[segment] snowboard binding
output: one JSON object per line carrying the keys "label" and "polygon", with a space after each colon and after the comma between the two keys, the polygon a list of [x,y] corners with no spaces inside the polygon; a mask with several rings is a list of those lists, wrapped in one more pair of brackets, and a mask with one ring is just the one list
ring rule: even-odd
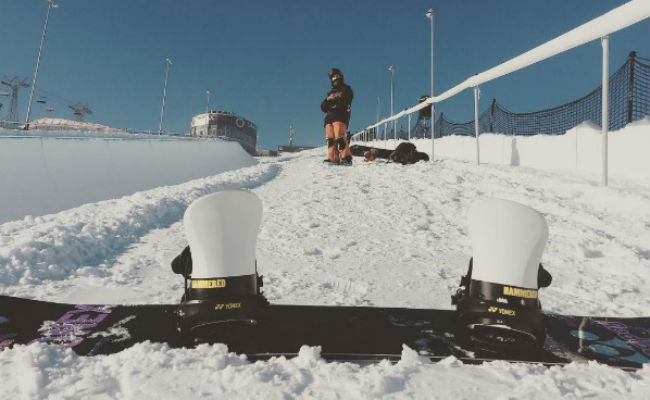
{"label": "snowboard binding", "polygon": [[[452,297],[452,305],[457,305],[456,322],[465,339],[474,347],[487,352],[514,353],[533,350],[542,347],[545,339],[546,320],[541,308],[537,289],[530,289],[471,279],[473,259],[470,259],[468,274],[461,278],[460,287]],[[550,285],[550,274],[539,264],[540,278],[544,279],[548,277]]]}
{"label": "snowboard binding", "polygon": [[184,291],[178,313],[178,325],[180,330],[197,340],[219,337],[225,340],[231,332],[238,332],[238,339],[242,339],[242,329],[232,329],[234,324],[241,327],[252,327],[256,325],[268,302],[260,290],[263,284],[262,277],[258,275],[254,251],[262,212],[261,202],[253,193],[240,190],[227,190],[202,197],[189,206],[184,217],[184,223],[189,245],[172,262],[172,270],[185,278]]}
{"label": "snowboard binding", "polygon": [[192,279],[191,274],[192,268],[191,251],[188,245],[172,262],[172,269],[175,273],[182,274],[185,280],[184,293],[181,299],[179,311],[179,327],[183,333],[188,333],[196,338],[208,338],[217,335],[222,335],[235,325],[256,325],[263,307],[269,304],[260,289],[263,285],[263,277],[256,273],[248,275],[203,279]]}
{"label": "snowboard binding", "polygon": [[468,215],[474,255],[470,260],[467,274],[461,278],[460,287],[452,297],[452,304],[456,306],[456,325],[462,339],[475,349],[480,351],[513,354],[534,351],[542,347],[546,337],[546,322],[538,295],[538,288],[549,286],[552,278],[539,261],[548,235],[548,228],[542,216],[532,209],[511,201],[496,199],[488,199],[474,205]]}

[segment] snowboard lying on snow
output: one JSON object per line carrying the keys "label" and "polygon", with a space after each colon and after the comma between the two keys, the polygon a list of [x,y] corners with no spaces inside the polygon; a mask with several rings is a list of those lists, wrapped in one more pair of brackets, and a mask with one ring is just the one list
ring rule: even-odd
{"label": "snowboard lying on snow", "polygon": [[230,351],[248,355],[249,360],[266,359],[276,356],[295,356],[302,345],[322,346],[321,356],[326,360],[363,362],[400,359],[403,344],[434,361],[452,355],[466,363],[503,359],[510,361],[536,362],[551,365],[593,360],[616,367],[630,369],[639,368],[650,361],[650,318],[608,318],[571,316],[547,314],[547,338],[542,350],[510,354],[473,351],[466,347],[454,328],[454,310],[392,308],[268,305],[262,311],[256,325],[232,325],[220,332],[216,330],[212,336],[198,339],[182,334],[177,327],[177,305],[140,305],[136,306],[64,304],[4,296],[0,296],[0,349],[37,342],[49,343],[71,348],[79,355],[113,354],[144,341],[167,343],[171,348],[193,347],[201,343],[226,343]]}
{"label": "snowboard lying on snow", "polygon": [[[536,362],[552,365],[591,360],[622,368],[639,368],[650,361],[650,318],[604,318],[542,314],[535,289],[539,287],[538,264],[547,236],[547,228],[542,216],[533,210],[507,200],[487,200],[471,208],[469,225],[473,248],[472,266],[466,275],[457,310],[283,305],[268,305],[259,289],[263,283],[257,273],[255,248],[262,212],[262,202],[251,192],[232,190],[210,194],[194,201],[185,212],[184,224],[189,246],[172,263],[172,269],[186,280],[181,304],[139,306],[63,304],[0,296],[0,350],[20,344],[43,342],[71,348],[80,355],[113,354],[144,341],[164,343],[173,348],[190,348],[202,343],[225,343],[231,351],[247,355],[251,360],[296,355],[302,345],[321,346],[321,356],[327,360],[366,362],[384,359],[399,360],[404,345],[433,360],[453,356],[467,363],[497,360]],[[527,332],[540,340],[533,346],[521,335]],[[491,273],[502,280],[489,281]],[[527,325],[535,326],[535,330],[526,330]]]}
{"label": "snowboard lying on snow", "polygon": [[419,161],[429,161],[429,155],[423,152],[418,152],[416,147],[413,143],[407,142],[402,142],[393,150],[383,149],[359,145],[354,145],[350,146],[351,154],[355,156],[364,156],[367,161],[372,161],[376,159],[383,159],[398,163],[405,165],[415,163]]}

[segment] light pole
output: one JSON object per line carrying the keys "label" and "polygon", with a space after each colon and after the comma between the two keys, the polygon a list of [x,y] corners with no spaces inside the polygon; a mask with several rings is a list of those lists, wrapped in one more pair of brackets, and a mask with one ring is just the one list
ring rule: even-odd
{"label": "light pole", "polygon": [[209,113],[209,107],[210,97],[211,93],[210,90],[206,90],[206,95],[207,99],[206,104],[206,113]]}
{"label": "light pole", "polygon": [[164,112],[166,96],[166,91],[168,75],[170,65],[172,65],[172,61],[168,58],[165,59],[166,65],[166,69],[164,83],[163,94],[161,112],[159,128],[159,135],[162,135],[162,131],[163,121]]}
{"label": "light pole", "polygon": [[59,7],[55,4],[53,0],[47,0],[48,6],[42,34],[40,42],[38,55],[30,95],[28,106],[27,114],[25,122],[25,129],[29,128],[28,127],[32,105],[37,79],[40,63],[48,23],[51,9]]}
{"label": "light pole", "polygon": [[[394,112],[394,107],[393,109],[394,103],[394,75],[395,67],[391,64],[388,69],[391,73],[390,97],[391,117],[393,116]],[[393,119],[393,129],[394,135],[396,135],[395,130],[395,122]]]}
{"label": "light pole", "polygon": [[376,98],[377,103],[376,112],[376,123],[380,122],[379,121],[380,111],[380,98],[378,95]]}
{"label": "light pole", "polygon": [[480,89],[477,84],[474,88],[474,118],[475,132],[476,154],[476,165],[480,165],[480,157],[479,136],[479,118],[478,105],[480,97]]}
{"label": "light pole", "polygon": [[601,120],[601,145],[602,173],[601,182],[603,186],[608,186],[608,137],[609,121],[608,117],[609,103],[609,87],[608,83],[609,77],[609,36],[606,35],[601,38],[602,50],[602,74],[601,105],[602,109]]}
{"label": "light pole", "polygon": [[[430,54],[431,59],[430,62],[430,85],[431,99],[434,95],[434,11],[432,8],[427,11],[426,15],[430,22],[430,47],[431,45]],[[431,128],[431,157],[430,159],[433,163],[434,159],[434,147],[435,125],[435,107],[433,102],[431,105],[431,120],[430,124]]]}

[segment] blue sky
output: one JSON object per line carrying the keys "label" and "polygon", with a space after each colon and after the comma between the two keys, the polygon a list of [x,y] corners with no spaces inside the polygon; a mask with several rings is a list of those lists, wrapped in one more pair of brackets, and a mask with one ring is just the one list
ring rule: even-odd
{"label": "blue sky", "polygon": [[[289,123],[295,124],[296,144],[319,145],[323,143],[322,120],[319,104],[329,86],[326,73],[332,65],[341,68],[355,93],[350,127],[353,131],[375,121],[377,96],[381,97],[382,117],[389,114],[390,63],[395,65],[395,110],[399,110],[415,104],[419,96],[429,91],[429,22],[424,14],[428,8],[435,7],[435,87],[438,94],[467,78],[555,37],[625,2],[620,0],[376,1],[294,1],[122,0],[116,1],[59,0],[60,7],[52,12],[38,83],[38,93],[45,93],[56,110],[51,116],[72,118],[68,102],[88,103],[95,113],[86,120],[122,128],[157,129],[159,117],[166,56],[174,61],[169,77],[165,128],[172,131],[188,131],[191,116],[206,110],[206,88],[212,91],[211,108],[232,111],[257,123],[261,148],[274,148],[287,142]],[[596,41],[482,86],[482,110],[494,97],[512,111],[521,112],[551,107],[584,95],[600,84],[601,43]],[[0,0],[0,77],[24,76],[31,83],[46,7],[45,0]],[[647,20],[610,36],[611,70],[615,70],[633,49],[646,58],[650,55],[650,24]],[[463,122],[473,118],[473,96],[469,90],[437,106],[450,119]],[[25,118],[29,90],[20,91],[20,118]],[[36,103],[32,118],[48,116],[43,106]],[[7,116],[7,98],[1,98],[5,106],[0,113],[0,118]]]}

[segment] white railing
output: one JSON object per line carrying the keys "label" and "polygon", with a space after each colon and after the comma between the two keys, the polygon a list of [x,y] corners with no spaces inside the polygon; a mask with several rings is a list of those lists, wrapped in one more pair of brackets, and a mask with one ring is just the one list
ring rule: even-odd
{"label": "white railing", "polygon": [[[650,17],[650,0],[632,0],[572,30],[526,52],[492,68],[470,77],[439,95],[435,95],[425,101],[382,120],[352,135],[359,140],[365,136],[366,132],[376,128],[419,111],[424,108],[443,101],[469,88],[477,88],[482,84],[511,73],[597,39],[603,39],[603,87],[607,87],[607,77],[605,73],[608,69],[607,61],[609,57],[608,50],[608,35],[630,26]],[[607,126],[603,122],[603,184],[607,185]],[[607,96],[607,90],[603,90],[603,115],[607,114],[608,101]],[[475,90],[475,109],[478,105],[478,90]],[[478,162],[478,127],[476,131],[477,149],[477,164]],[[431,128],[432,136],[430,140],[434,141],[433,125]],[[434,160],[433,153],[429,159]]]}

